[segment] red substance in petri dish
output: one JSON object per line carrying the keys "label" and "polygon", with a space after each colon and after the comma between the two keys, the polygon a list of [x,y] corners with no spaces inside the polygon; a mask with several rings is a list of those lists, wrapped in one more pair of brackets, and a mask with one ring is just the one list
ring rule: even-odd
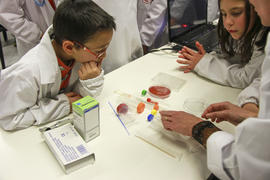
{"label": "red substance in petri dish", "polygon": [[150,95],[154,97],[163,99],[169,97],[169,96],[171,92],[172,91],[168,88],[163,86],[152,86],[148,88]]}
{"label": "red substance in petri dish", "polygon": [[118,105],[117,108],[117,113],[119,114],[123,113],[121,114],[126,114],[128,110],[128,105],[124,103],[122,103]]}

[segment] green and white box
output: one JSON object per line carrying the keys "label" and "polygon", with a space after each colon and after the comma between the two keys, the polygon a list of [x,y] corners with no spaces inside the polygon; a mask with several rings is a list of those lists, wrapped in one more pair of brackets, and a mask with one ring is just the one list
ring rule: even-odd
{"label": "green and white box", "polygon": [[79,133],[86,142],[88,142],[96,137],[100,135],[100,130],[99,111],[99,103],[93,98],[89,96],[85,96],[87,97],[82,98],[79,100],[72,103],[73,112],[74,118],[74,126]]}

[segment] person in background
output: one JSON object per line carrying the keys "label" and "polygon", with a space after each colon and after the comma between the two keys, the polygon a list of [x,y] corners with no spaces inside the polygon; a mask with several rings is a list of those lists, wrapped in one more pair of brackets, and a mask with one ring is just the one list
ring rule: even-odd
{"label": "person in background", "polygon": [[219,18],[219,10],[218,1],[216,0],[208,0],[208,8],[207,19],[208,23],[212,23],[215,20]]}
{"label": "person in background", "polygon": [[[218,34],[221,46],[222,54],[214,53],[206,53],[202,45],[198,42],[195,42],[199,52],[196,52],[185,46],[180,52],[180,58],[177,62],[184,65],[179,68],[185,72],[189,72],[193,70],[200,75],[220,84],[238,88],[245,88],[249,86],[239,97],[239,105],[244,108],[251,109],[258,112],[258,93],[253,93],[254,86],[257,87],[258,83],[253,82],[256,78],[260,78],[261,72],[261,67],[264,57],[264,50],[266,38],[268,30],[263,27],[257,14],[254,9],[247,0],[233,1],[235,0],[229,0],[229,5],[225,3],[220,3],[223,1],[219,1],[220,15],[218,26]],[[250,97],[254,98],[254,100],[250,101]]]}
{"label": "person in background", "polygon": [[107,56],[102,66],[105,72],[106,73],[110,72],[138,58],[143,55],[142,45],[141,44],[139,31],[138,29],[136,16],[137,16],[137,0],[125,0],[120,2],[117,0],[94,0],[99,6],[114,17],[117,26],[117,30],[114,34],[111,44],[107,51]]}
{"label": "person in background", "polygon": [[46,30],[52,23],[54,12],[59,0],[0,0],[0,24],[2,25],[15,36],[18,53],[20,57],[22,56],[32,48],[39,43],[42,36]]}
{"label": "person in background", "polygon": [[[141,39],[144,51],[144,55],[151,50],[161,47],[169,42],[168,25],[167,0],[138,0],[138,14],[137,12],[138,26],[140,31]],[[190,3],[194,3],[196,4],[199,2],[188,0],[174,0],[171,9],[171,16],[176,16],[171,18],[180,19],[185,18],[183,19],[187,20],[191,17],[185,17],[185,12],[186,8],[189,11],[188,14],[193,14],[191,9],[187,8]],[[207,20],[210,22],[218,18],[218,4],[216,0],[208,0],[208,15]],[[172,24],[175,22],[171,22],[171,26]]]}
{"label": "person in background", "polygon": [[113,31],[116,27],[113,17],[108,14],[91,0],[65,0],[57,7],[53,20],[53,26],[50,26],[43,36],[40,43],[32,49],[16,63],[9,67],[1,71],[0,92],[1,92],[0,111],[0,126],[6,130],[14,130],[28,127],[32,125],[37,125],[53,121],[69,114],[72,111],[71,104],[85,95],[95,96],[99,95],[103,87],[104,77],[104,72],[101,66],[102,62],[106,55],[106,51],[112,39]]}
{"label": "person in background", "polygon": [[[213,121],[228,121],[234,124],[237,124],[235,136],[222,131],[209,121],[204,121],[197,117],[187,113],[179,111],[164,111],[160,112],[164,128],[192,137],[207,148],[207,164],[209,169],[219,178],[223,180],[229,179],[250,180],[267,180],[270,176],[270,154],[268,150],[270,147],[269,135],[270,137],[270,92],[270,37],[268,34],[267,43],[265,49],[266,53],[262,66],[262,76],[260,86],[260,110],[257,118],[251,118],[245,119],[242,115],[246,115],[245,110],[230,103],[226,102],[209,105],[202,115],[203,118],[209,118]],[[270,0],[262,0],[258,1],[254,0],[250,0],[261,19],[263,25],[270,27]]]}
{"label": "person in background", "polygon": [[140,32],[140,36],[143,48],[145,54],[152,49],[158,48],[168,43],[169,42],[167,22],[168,22],[167,15],[167,0],[138,0],[138,10],[137,14],[138,26]]}

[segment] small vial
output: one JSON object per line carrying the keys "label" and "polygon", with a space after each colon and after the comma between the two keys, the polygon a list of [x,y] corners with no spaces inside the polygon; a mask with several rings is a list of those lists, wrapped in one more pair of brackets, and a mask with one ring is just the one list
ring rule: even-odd
{"label": "small vial", "polygon": [[144,111],[145,105],[145,104],[141,102],[141,104],[140,102],[137,106],[137,113],[142,113]]}
{"label": "small vial", "polygon": [[158,110],[153,109],[151,112],[152,115],[156,115],[157,111]]}
{"label": "small vial", "polygon": [[144,88],[144,90],[142,90],[141,94],[143,95],[141,96],[145,96],[147,93],[147,92]]}
{"label": "small vial", "polygon": [[149,114],[147,118],[147,119],[149,122],[153,120],[154,116],[153,114]]}
{"label": "small vial", "polygon": [[154,108],[157,112],[159,110],[159,106],[158,103],[155,103],[153,110]]}
{"label": "small vial", "polygon": [[147,98],[147,102],[154,104],[158,104],[158,102],[151,101],[153,100],[151,98]]}

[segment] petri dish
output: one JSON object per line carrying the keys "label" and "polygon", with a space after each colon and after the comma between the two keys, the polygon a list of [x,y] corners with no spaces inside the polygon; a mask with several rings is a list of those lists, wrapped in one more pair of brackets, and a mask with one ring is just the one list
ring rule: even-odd
{"label": "petri dish", "polygon": [[184,110],[189,113],[199,116],[202,114],[207,107],[206,101],[204,99],[196,98],[189,98],[185,100],[183,106]]}
{"label": "petri dish", "polygon": [[150,95],[156,98],[164,99],[169,97],[171,92],[172,91],[168,88],[163,86],[150,86],[148,90]]}

